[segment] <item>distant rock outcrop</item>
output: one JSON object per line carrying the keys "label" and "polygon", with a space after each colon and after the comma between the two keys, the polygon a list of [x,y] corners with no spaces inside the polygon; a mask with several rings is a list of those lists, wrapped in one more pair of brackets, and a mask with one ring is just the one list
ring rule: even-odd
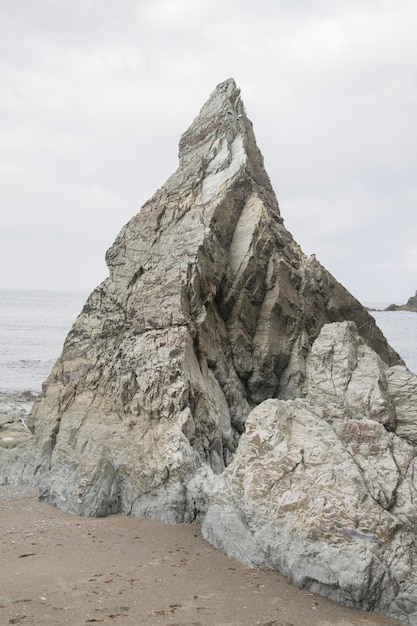
{"label": "distant rock outcrop", "polygon": [[415,486],[417,378],[406,369],[363,306],[312,257],[306,257],[283,224],[276,199],[236,85],[230,79],[218,86],[180,141],[179,168],[122,230],[107,254],[109,276],[90,296],[67,338],[61,356],[44,385],[43,396],[33,409],[28,423],[33,435],[28,443],[0,450],[0,482],[36,482],[44,499],[77,514],[100,516],[115,512],[150,517],[171,523],[202,521],[204,536],[227,553],[251,565],[263,564],[281,570],[295,582],[351,606],[379,610],[417,625],[415,538],[417,494]]}
{"label": "distant rock outcrop", "polygon": [[409,298],[407,302],[407,304],[401,305],[392,304],[388,306],[385,310],[388,311],[404,311],[417,312],[417,290],[415,296]]}

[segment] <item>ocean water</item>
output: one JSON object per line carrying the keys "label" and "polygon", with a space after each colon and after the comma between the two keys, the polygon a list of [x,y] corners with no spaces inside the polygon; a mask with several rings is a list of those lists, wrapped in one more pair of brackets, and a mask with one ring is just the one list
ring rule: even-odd
{"label": "ocean water", "polygon": [[371,305],[378,310],[370,311],[379,327],[382,331],[390,344],[402,358],[409,369],[417,374],[417,312],[397,311],[388,311],[380,310],[390,305],[390,303],[376,304]]}
{"label": "ocean water", "polygon": [[42,383],[47,377],[61,352],[65,338],[88,296],[86,292],[19,290],[0,289],[0,412],[20,415],[28,411],[35,397],[41,390]]}
{"label": "ocean water", "polygon": [[[29,409],[33,399],[41,390],[42,383],[47,377],[61,352],[65,338],[89,295],[84,292],[15,290],[0,289],[0,412],[16,413],[16,407],[25,412]],[[402,356],[407,366],[417,374],[417,313],[401,312],[389,312],[377,310],[371,312],[391,345]],[[363,303],[376,309],[383,309],[389,303]]]}

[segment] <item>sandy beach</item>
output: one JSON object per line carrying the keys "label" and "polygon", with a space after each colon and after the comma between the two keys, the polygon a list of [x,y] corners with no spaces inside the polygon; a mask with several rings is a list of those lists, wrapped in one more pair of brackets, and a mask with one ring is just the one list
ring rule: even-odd
{"label": "sandy beach", "polygon": [[98,624],[182,626],[392,626],[403,623],[374,613],[364,613],[339,606],[333,602],[297,588],[278,572],[262,569],[250,569],[230,559],[203,540],[198,525],[181,525],[169,526],[148,520],[118,515],[100,519],[76,517],[38,500],[36,491],[27,487],[1,486],[0,491],[0,548],[1,560],[0,583],[0,623],[44,626]]}

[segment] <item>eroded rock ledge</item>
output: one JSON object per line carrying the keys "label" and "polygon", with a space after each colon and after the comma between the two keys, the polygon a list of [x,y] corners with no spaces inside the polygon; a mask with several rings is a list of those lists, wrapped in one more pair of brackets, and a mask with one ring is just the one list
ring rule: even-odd
{"label": "eroded rock ledge", "polygon": [[351,606],[380,610],[416,624],[415,546],[416,498],[413,478],[415,461],[417,388],[416,377],[405,368],[366,310],[313,257],[306,257],[283,224],[279,208],[236,85],[232,79],[219,85],[181,139],[178,169],[121,231],[106,257],[110,275],[90,296],[67,338],[61,356],[44,385],[43,397],[35,406],[28,421],[32,434],[30,442],[0,451],[0,476],[2,483],[38,483],[41,497],[79,515],[102,516],[116,511],[172,522],[202,520],[205,537],[229,554],[249,564],[263,564],[280,569],[297,583]]}

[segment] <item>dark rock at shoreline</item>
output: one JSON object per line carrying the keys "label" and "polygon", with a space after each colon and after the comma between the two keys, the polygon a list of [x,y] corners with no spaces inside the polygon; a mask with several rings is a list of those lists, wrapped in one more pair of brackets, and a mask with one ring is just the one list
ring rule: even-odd
{"label": "dark rock at shoreline", "polygon": [[409,298],[407,302],[407,304],[401,305],[392,304],[388,306],[385,310],[386,311],[404,311],[417,312],[417,290],[415,296]]}

